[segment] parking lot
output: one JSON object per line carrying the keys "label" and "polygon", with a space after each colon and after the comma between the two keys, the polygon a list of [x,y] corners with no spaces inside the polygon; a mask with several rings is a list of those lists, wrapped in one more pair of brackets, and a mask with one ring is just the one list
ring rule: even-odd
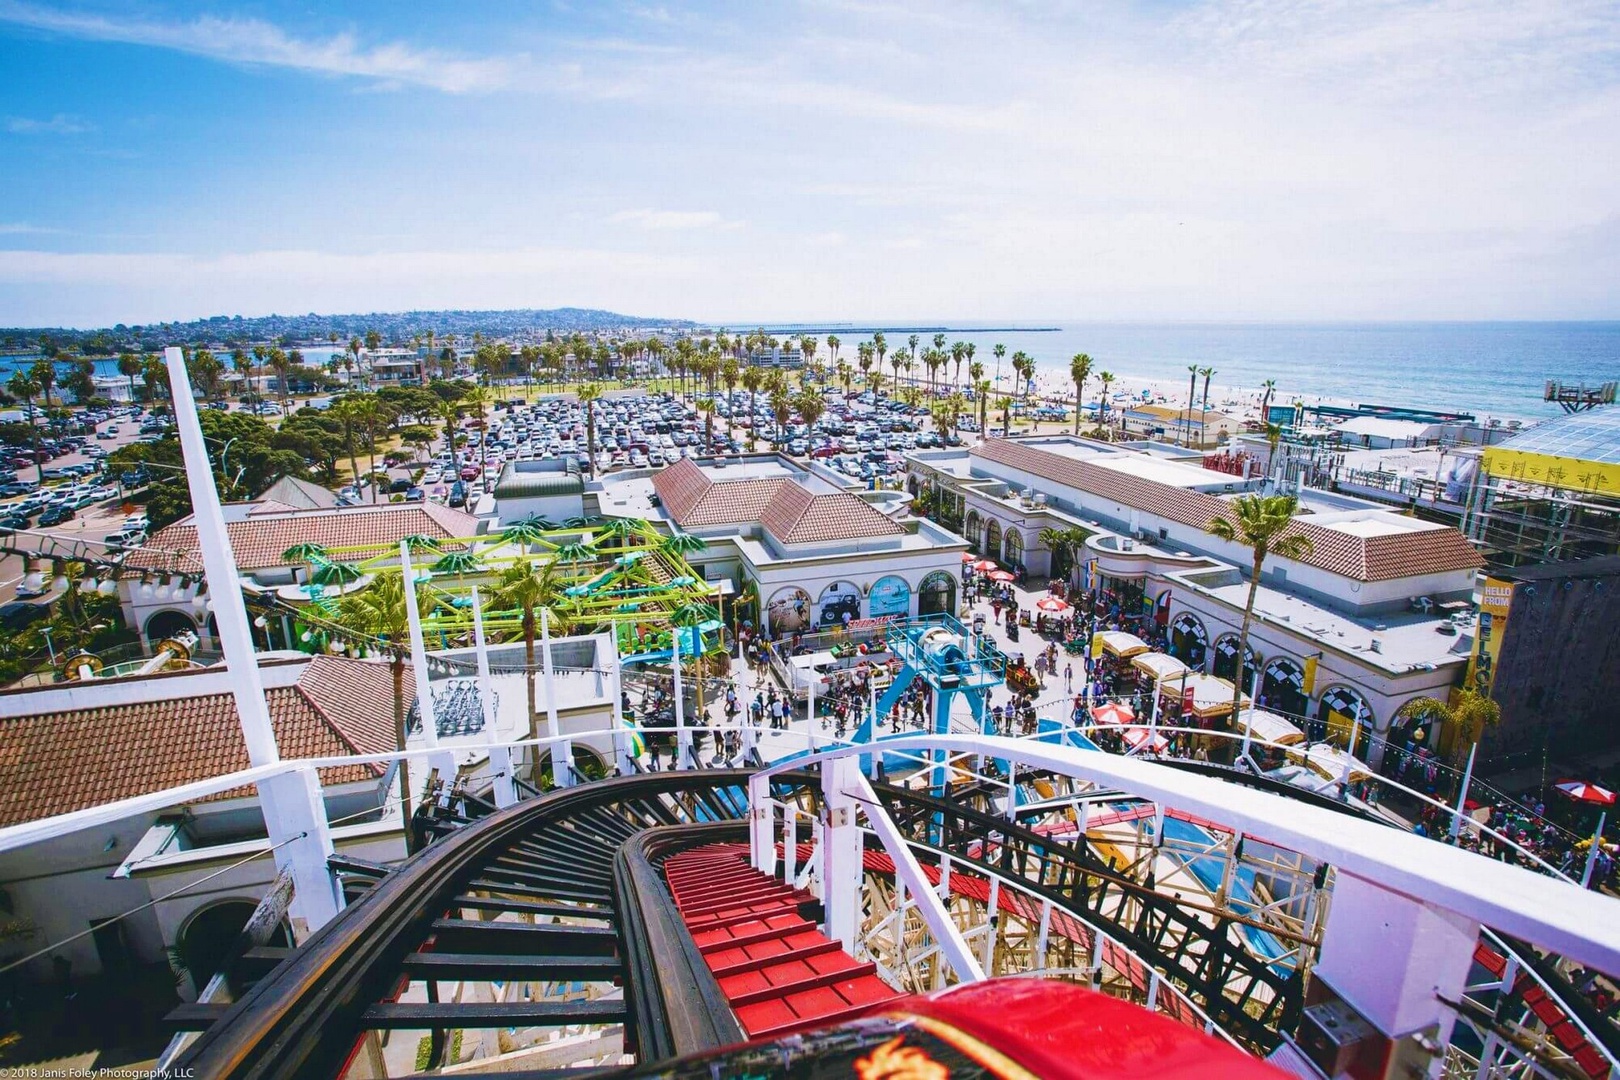
{"label": "parking lot", "polygon": [[[70,499],[59,497],[56,501],[71,504],[72,517],[60,521],[38,494],[13,494],[0,498],[0,527],[9,533],[22,529],[97,542],[122,530],[127,515],[134,509],[123,504],[116,477],[107,477],[101,469],[100,460],[113,450],[140,438],[140,420],[131,420],[123,409],[96,424],[94,435],[86,435],[81,443],[43,463],[46,484],[37,491],[43,493],[79,492]],[[17,554],[0,555],[0,604],[15,600],[24,575],[23,561]],[[10,474],[0,483],[33,484],[39,480],[40,463],[6,465],[0,474]],[[87,468],[93,471],[82,477],[63,477],[62,471]],[[7,535],[7,543],[16,547],[30,547],[25,539]],[[7,455],[14,463],[21,460],[15,453]]]}

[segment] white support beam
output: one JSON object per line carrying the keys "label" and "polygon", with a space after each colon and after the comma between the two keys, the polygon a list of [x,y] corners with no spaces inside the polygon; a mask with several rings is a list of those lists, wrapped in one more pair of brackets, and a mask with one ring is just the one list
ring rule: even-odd
{"label": "white support beam", "polygon": [[821,772],[823,795],[822,827],[819,847],[823,906],[826,936],[840,943],[844,951],[853,955],[862,904],[861,896],[864,871],[862,860],[862,836],[856,819],[860,789],[856,782],[865,784],[856,759],[846,758],[822,764]]}
{"label": "white support beam", "polygon": [[756,775],[749,779],[749,810],[751,861],[753,868],[762,873],[774,877],[777,862],[774,827],[775,804],[770,798],[770,783],[768,778]]}
{"label": "white support beam", "polygon": [[[487,736],[493,738],[496,733],[497,711],[481,608],[481,599],[478,587],[474,586],[470,592],[474,623],[474,637],[479,693],[484,719],[484,730]],[[491,749],[492,794],[498,809],[513,805],[518,801],[510,750],[504,744]]]}
{"label": "white support beam", "polygon": [[981,982],[986,975],[940,897],[930,885],[909,845],[883,807],[867,779],[855,768],[842,775],[843,788],[861,805],[869,824],[894,863],[896,875],[915,899],[920,913],[951,968],[962,982]]}
{"label": "white support beam", "polygon": [[[401,540],[400,548],[403,586],[405,598],[411,651],[413,676],[422,727],[423,744],[429,751],[428,760],[431,767],[438,770],[442,783],[450,784],[457,778],[453,754],[446,750],[442,751],[438,749],[437,722],[431,690],[430,675],[416,591],[415,573],[411,563],[409,545]],[[410,815],[410,807],[403,809],[408,821]]]}
{"label": "white support beam", "polygon": [[[238,574],[182,350],[171,346],[165,353],[176,421],[199,544],[239,723],[251,766],[276,766],[280,760]],[[289,914],[295,929],[313,933],[342,909],[342,893],[326,862],[333,848],[320,786],[313,769],[267,777],[256,785],[259,801],[278,869],[294,879],[294,895]]]}
{"label": "white support beam", "polygon": [[[545,693],[549,737],[555,739],[561,738],[559,722],[551,637],[549,625],[549,610],[541,608],[543,684]],[[553,746],[551,753],[553,781],[558,788],[571,787],[574,782],[572,767],[572,742],[565,740]]]}

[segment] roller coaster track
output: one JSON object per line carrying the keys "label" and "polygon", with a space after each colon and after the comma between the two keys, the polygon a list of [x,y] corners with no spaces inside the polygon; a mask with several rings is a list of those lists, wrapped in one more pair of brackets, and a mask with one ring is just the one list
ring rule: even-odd
{"label": "roller coaster track", "polygon": [[[474,796],[461,797],[426,825],[433,843],[395,871],[352,860],[334,861],[351,906],[290,957],[254,949],[243,960],[258,980],[233,1006],[180,1007],[174,1025],[202,1033],[173,1065],[210,1076],[267,1078],[340,1076],[371,1033],[393,1029],[430,1031],[429,1064],[443,1064],[451,1031],[505,1028],[622,1027],[624,1048],[643,1063],[738,1042],[744,1034],[674,907],[662,867],[672,855],[699,845],[745,840],[747,771],[685,771],[634,775],[547,793],[500,812]],[[873,784],[879,803],[936,883],[947,860],[962,872],[954,887],[960,893],[975,869],[1017,883],[1033,904],[1048,903],[1139,959],[1143,979],[1156,971],[1233,1039],[1263,1054],[1298,1025],[1306,977],[1255,952],[1247,935],[1262,924],[1239,913],[1182,899],[1105,857],[1084,835],[1064,842],[1008,818],[995,801],[996,785],[983,782],[958,789],[949,800],[891,783]],[[1475,959],[1489,982],[1471,987],[1463,1015],[1482,1036],[1511,1032],[1546,1072],[1603,1077],[1615,1059],[1614,1027],[1589,1006],[1556,963],[1529,947],[1486,933]],[[438,1001],[437,984],[491,981],[585,985],[585,997],[525,1001]],[[820,791],[808,772],[775,776],[771,797],[798,804],[808,821],[822,811]],[[892,864],[868,846],[867,872],[893,878]],[[411,985],[426,986],[428,1001],[400,999]]]}

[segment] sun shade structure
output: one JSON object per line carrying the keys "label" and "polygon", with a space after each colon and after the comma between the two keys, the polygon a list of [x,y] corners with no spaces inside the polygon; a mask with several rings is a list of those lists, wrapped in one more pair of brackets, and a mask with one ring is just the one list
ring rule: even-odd
{"label": "sun shade structure", "polygon": [[[1174,676],[1160,682],[1160,694],[1167,699],[1181,702],[1185,710],[1200,718],[1209,718],[1231,714],[1234,685],[1228,680],[1201,673],[1191,673],[1184,677]],[[1240,701],[1240,709],[1251,702],[1245,694]]]}
{"label": "sun shade structure", "polygon": [[314,566],[311,576],[312,583],[323,586],[344,586],[358,581],[365,576],[365,572],[355,564],[343,562],[322,562]]}
{"label": "sun shade structure", "polygon": [[413,554],[420,551],[431,552],[436,552],[442,549],[440,542],[437,538],[421,533],[415,533],[402,538],[401,542],[405,544]]}
{"label": "sun shade structure", "polygon": [[1132,666],[1157,680],[1162,680],[1179,676],[1188,671],[1187,665],[1175,657],[1160,652],[1149,652],[1133,656]]}
{"label": "sun shade structure", "polygon": [[1245,726],[1253,738],[1276,744],[1291,745],[1305,742],[1305,733],[1284,717],[1260,709],[1246,708],[1239,712],[1238,729],[1240,733]]}
{"label": "sun shade structure", "polygon": [[1104,651],[1116,656],[1127,658],[1152,651],[1150,646],[1138,636],[1122,631],[1100,631],[1095,638],[1101,641]]}
{"label": "sun shade structure", "polygon": [[1037,601],[1034,606],[1040,611],[1053,614],[1059,614],[1071,610],[1072,606],[1067,601],[1055,596],[1046,596]]}
{"label": "sun shade structure", "polygon": [[480,559],[475,555],[468,552],[454,552],[445,555],[432,564],[431,568],[435,573],[454,574],[466,574],[481,570],[483,567]]}
{"label": "sun shade structure", "polygon": [[1094,723],[1112,725],[1125,725],[1134,723],[1136,719],[1135,711],[1129,706],[1123,703],[1110,702],[1094,707],[1089,711]]}

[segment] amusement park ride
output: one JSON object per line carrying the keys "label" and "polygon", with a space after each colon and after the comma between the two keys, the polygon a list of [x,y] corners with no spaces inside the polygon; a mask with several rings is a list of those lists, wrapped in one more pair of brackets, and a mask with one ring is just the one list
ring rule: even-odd
{"label": "amusement park ride", "polygon": [[[901,669],[873,709],[879,719],[920,679],[933,699],[927,731],[882,734],[871,717],[849,743],[810,734],[791,752],[755,767],[646,770],[635,756],[620,756],[618,776],[520,797],[489,767],[442,778],[417,811],[432,842],[395,867],[338,857],[298,799],[319,763],[254,753],[252,769],[188,787],[186,799],[254,783],[277,786],[264,804],[272,852],[294,887],[289,917],[300,947],[276,950],[244,933],[207,997],[170,1014],[177,1035],[159,1068],[193,1077],[566,1076],[947,1078],[952,1076],[1117,1078],[1302,1077],[1607,1077],[1620,1063],[1620,1030],[1589,1001],[1586,978],[1620,973],[1620,907],[1568,881],[1405,832],[1347,802],[1210,762],[1152,761],[1101,752],[1061,720],[1029,738],[999,738],[986,729],[986,695],[1006,677],[1006,657],[947,615],[891,623],[884,636]],[[673,663],[707,631],[666,563],[664,541],[637,533],[594,545],[612,564],[569,577],[575,599],[630,626],[654,603],[676,625],[650,646],[618,634],[626,656]],[[0,831],[1,851],[175,800],[166,792]],[[250,749],[262,735],[250,652],[236,693]],[[216,605],[233,677],[247,622],[241,602]],[[210,571],[231,565],[208,528],[213,487],[192,480]],[[479,614],[446,589],[445,620],[465,609],[481,642]],[[372,759],[433,758],[431,746]],[[175,386],[186,385],[177,352],[169,360]],[[491,764],[513,747],[489,745]]]}

